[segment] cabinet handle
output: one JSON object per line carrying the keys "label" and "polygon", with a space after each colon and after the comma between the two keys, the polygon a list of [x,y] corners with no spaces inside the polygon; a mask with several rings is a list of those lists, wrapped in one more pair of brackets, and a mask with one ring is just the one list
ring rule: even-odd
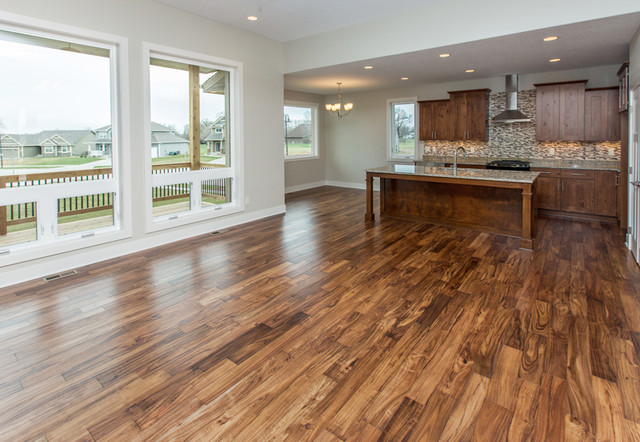
{"label": "cabinet handle", "polygon": [[557,189],[559,192],[560,188],[560,179],[557,183]]}
{"label": "cabinet handle", "polygon": [[617,174],[615,176],[615,186],[617,187],[619,185],[618,182],[619,178]]}
{"label": "cabinet handle", "polygon": [[562,190],[563,192],[564,190],[564,182],[562,179],[562,186],[561,184]]}
{"label": "cabinet handle", "polygon": [[434,131],[434,139],[437,139],[437,131]]}
{"label": "cabinet handle", "polygon": [[549,174],[552,172],[542,171],[538,173],[542,174]]}
{"label": "cabinet handle", "polygon": [[583,176],[586,174],[578,173],[571,173],[571,175],[576,176]]}

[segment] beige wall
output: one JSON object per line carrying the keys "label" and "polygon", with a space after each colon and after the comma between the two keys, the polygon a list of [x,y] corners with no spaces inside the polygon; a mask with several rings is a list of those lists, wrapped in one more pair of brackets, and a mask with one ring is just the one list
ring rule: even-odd
{"label": "beige wall", "polygon": [[324,96],[294,91],[284,90],[284,99],[293,101],[313,103],[318,104],[318,148],[319,158],[306,160],[288,161],[285,162],[285,190],[288,192],[297,190],[301,190],[320,183],[324,183],[325,179],[325,168],[326,150],[324,142],[325,138],[324,134],[325,120],[326,113],[324,109]]}
{"label": "beige wall", "polygon": [[[448,98],[447,90],[456,90],[488,88],[496,92],[503,92],[505,84],[504,76],[470,81],[432,84],[409,88],[380,90],[349,95],[349,100],[354,102],[354,109],[351,114],[340,120],[327,119],[325,126],[325,145],[327,149],[326,170],[326,180],[330,182],[345,183],[356,186],[364,185],[365,169],[387,165],[386,149],[387,145],[386,99],[416,97],[420,100]],[[520,76],[520,90],[533,89],[533,83],[540,83],[584,79],[589,79],[588,87],[616,86],[617,82],[616,72],[619,66],[612,65],[585,69],[524,75]]]}
{"label": "beige wall", "polygon": [[[130,150],[123,152],[123,160],[131,166],[132,201],[128,203],[132,209],[133,235],[131,239],[47,258],[1,268],[5,281],[14,282],[56,272],[67,268],[100,260],[183,238],[284,210],[284,169],[282,143],[283,69],[283,44],[258,35],[172,8],[150,0],[32,0],[21,2],[13,0],[0,0],[0,17],[10,18],[7,14],[19,14],[64,25],[93,30],[124,37],[129,41],[128,78],[130,85],[129,107],[130,139],[126,140]],[[244,74],[242,111],[244,120],[245,195],[251,199],[244,213],[193,224],[153,234],[146,234],[145,194],[144,175],[141,169],[145,159],[144,132],[144,97],[142,47],[143,41],[241,62]]]}

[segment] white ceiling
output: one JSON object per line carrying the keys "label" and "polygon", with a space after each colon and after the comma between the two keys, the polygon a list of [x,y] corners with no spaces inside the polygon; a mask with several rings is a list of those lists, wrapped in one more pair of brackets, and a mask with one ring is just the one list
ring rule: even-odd
{"label": "white ceiling", "polygon": [[[446,0],[285,0],[155,0],[162,3],[254,32],[279,41],[284,42],[348,26],[392,14],[419,8],[429,4],[441,2]],[[249,15],[257,16],[259,20],[254,22],[246,20]]]}
{"label": "white ceiling", "polygon": [[[345,90],[351,92],[434,83],[495,77],[513,73],[522,74],[555,71],[618,64],[628,59],[628,43],[640,25],[640,12],[622,15],[436,48],[289,73],[284,76],[285,89],[326,95],[336,93],[336,82],[341,81]],[[285,42],[364,22],[450,0],[183,0],[155,0],[162,3],[251,31],[279,41]],[[556,35],[560,38],[553,42],[543,43],[542,38],[549,35]],[[259,16],[258,22],[250,22],[246,18],[249,14]],[[451,53],[450,58],[439,58],[438,53]],[[562,58],[561,62],[549,63],[549,58]],[[363,70],[366,65],[374,66],[373,70]],[[475,69],[474,73],[465,73],[465,69]],[[404,82],[401,77],[410,78]]]}
{"label": "white ceiling", "polygon": [[[513,74],[549,72],[623,63],[628,60],[629,42],[640,25],[640,13],[630,14],[561,26],[420,51],[290,73],[285,75],[285,89],[326,95],[335,93],[337,80],[343,82],[343,88],[349,92],[408,86],[431,83],[478,79]],[[541,38],[555,34],[559,39],[552,42],[543,42]],[[550,58],[561,58],[561,62],[549,63]],[[439,58],[440,53],[452,54],[447,58]],[[475,69],[474,73],[465,73],[465,69]],[[374,66],[372,70],[362,69],[367,65]],[[404,82],[400,77],[409,77]]]}

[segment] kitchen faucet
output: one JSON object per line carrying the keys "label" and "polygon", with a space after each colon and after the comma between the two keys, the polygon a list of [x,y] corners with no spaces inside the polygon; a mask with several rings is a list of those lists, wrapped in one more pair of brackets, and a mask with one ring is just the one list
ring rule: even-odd
{"label": "kitchen faucet", "polygon": [[459,150],[463,150],[462,151],[465,159],[466,157],[466,151],[463,146],[459,146],[456,150],[454,154],[454,159],[453,172],[454,176],[456,175],[457,171],[457,155]]}

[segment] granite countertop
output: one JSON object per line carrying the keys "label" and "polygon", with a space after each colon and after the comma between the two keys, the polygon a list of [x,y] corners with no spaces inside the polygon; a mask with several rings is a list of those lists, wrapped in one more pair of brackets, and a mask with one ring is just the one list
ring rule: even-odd
{"label": "granite countertop", "polygon": [[[467,156],[466,158],[458,157],[458,164],[483,165],[493,160],[514,159],[530,162],[532,167],[549,168],[569,168],[599,170],[608,170],[619,171],[620,167],[620,160],[597,160],[575,159],[546,159],[524,158],[496,158]],[[421,160],[425,162],[446,163],[453,163],[455,157],[451,156],[442,156],[429,154],[425,154]]]}
{"label": "granite countertop", "polygon": [[480,180],[491,181],[512,182],[529,184],[533,183],[539,174],[538,172],[515,171],[505,170],[458,168],[455,175],[452,167],[433,167],[408,164],[392,164],[387,166],[372,169],[368,169],[367,172],[382,173],[404,175],[412,175],[438,177],[454,178],[464,180]]}

